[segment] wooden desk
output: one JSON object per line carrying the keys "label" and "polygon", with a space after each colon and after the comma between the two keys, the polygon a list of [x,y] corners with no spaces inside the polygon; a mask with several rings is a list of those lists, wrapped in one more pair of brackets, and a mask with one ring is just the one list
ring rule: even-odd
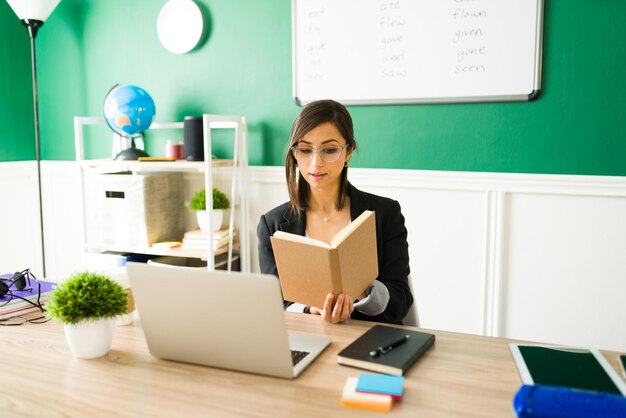
{"label": "wooden desk", "polygon": [[[339,401],[346,378],[360,374],[360,370],[336,364],[337,353],[373,324],[368,322],[350,321],[346,324],[332,325],[324,323],[319,316],[286,313],[289,330],[330,336],[333,342],[300,377],[294,381],[160,360],[150,356],[140,324],[117,327],[112,350],[100,359],[82,360],[72,357],[65,341],[62,325],[52,322],[42,325],[29,324],[17,327],[2,327],[0,341],[1,374],[0,405],[2,416],[130,416],[291,417],[379,417],[385,414],[340,407]],[[507,345],[508,340],[434,331],[437,337],[435,344],[409,371],[406,376],[404,400],[396,403],[388,417],[512,417],[512,399],[521,383]]]}

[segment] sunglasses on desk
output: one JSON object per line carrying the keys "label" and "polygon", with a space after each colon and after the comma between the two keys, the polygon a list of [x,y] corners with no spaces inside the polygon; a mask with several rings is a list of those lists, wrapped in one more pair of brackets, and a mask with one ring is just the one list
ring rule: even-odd
{"label": "sunglasses on desk", "polygon": [[[14,273],[11,277],[0,278],[0,315],[3,314],[2,308],[10,306],[11,302],[17,300],[21,300],[37,308],[39,312],[29,312],[28,314],[12,316],[8,318],[0,319],[0,326],[14,326],[21,325],[25,323],[44,323],[49,320],[45,315],[46,310],[41,303],[41,285],[29,269]],[[33,301],[16,293],[20,292],[33,292],[33,288],[31,284],[31,277],[37,286],[37,300]]]}

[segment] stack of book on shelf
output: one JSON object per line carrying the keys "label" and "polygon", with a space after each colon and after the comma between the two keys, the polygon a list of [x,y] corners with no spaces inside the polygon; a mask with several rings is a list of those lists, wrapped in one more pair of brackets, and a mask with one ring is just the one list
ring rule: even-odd
{"label": "stack of book on shelf", "polygon": [[[208,250],[209,248],[208,234],[198,229],[185,232],[182,242],[182,248],[192,250]],[[213,231],[212,238],[214,251],[219,249],[228,245],[229,239],[229,231],[228,227],[224,227],[216,231]],[[235,241],[237,237],[237,231],[233,231],[233,241]]]}
{"label": "stack of book on shelf", "polygon": [[[23,315],[40,310],[40,308],[36,306],[38,302],[44,307],[48,300],[55,283],[30,278],[29,283],[24,290],[18,290],[13,285],[9,287],[9,292],[0,297],[0,321],[14,317]],[[0,274],[0,278],[8,285],[12,284],[11,283],[12,274]]]}

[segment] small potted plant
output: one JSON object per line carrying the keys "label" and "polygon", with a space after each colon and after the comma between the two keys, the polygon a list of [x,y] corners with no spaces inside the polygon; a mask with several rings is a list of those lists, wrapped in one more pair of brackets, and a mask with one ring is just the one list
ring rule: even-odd
{"label": "small potted plant", "polygon": [[64,323],[65,335],[71,351],[76,358],[96,358],[105,355],[110,349],[116,324],[115,317],[128,313],[128,294],[121,285],[104,275],[88,272],[81,272],[72,275],[54,288],[46,307],[48,316]]}
{"label": "small potted plant", "polygon": [[[211,213],[212,218],[211,219],[212,228],[214,231],[220,229],[222,225],[225,211],[230,208],[230,202],[227,196],[223,192],[216,188],[213,188],[213,209]],[[195,211],[200,229],[204,232],[208,232],[208,217],[206,209],[206,193],[204,188],[194,195],[190,202],[189,209]]]}

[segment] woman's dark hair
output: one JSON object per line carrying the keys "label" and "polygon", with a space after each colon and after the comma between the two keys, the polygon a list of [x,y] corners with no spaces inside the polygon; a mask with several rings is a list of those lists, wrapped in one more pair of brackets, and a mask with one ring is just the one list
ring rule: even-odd
{"label": "woman's dark hair", "polygon": [[[298,169],[297,161],[291,151],[291,147],[296,146],[308,132],[320,125],[329,122],[334,125],[348,144],[347,151],[356,151],[357,147],[354,135],[352,118],[344,105],[332,100],[319,100],[305,106],[293,123],[285,163],[287,184],[290,200],[290,210],[296,214],[303,214],[307,207],[310,193],[310,186],[302,176]],[[336,206],[338,210],[343,208],[348,190],[348,184],[347,175],[348,169],[346,165],[341,173],[339,193]]]}

